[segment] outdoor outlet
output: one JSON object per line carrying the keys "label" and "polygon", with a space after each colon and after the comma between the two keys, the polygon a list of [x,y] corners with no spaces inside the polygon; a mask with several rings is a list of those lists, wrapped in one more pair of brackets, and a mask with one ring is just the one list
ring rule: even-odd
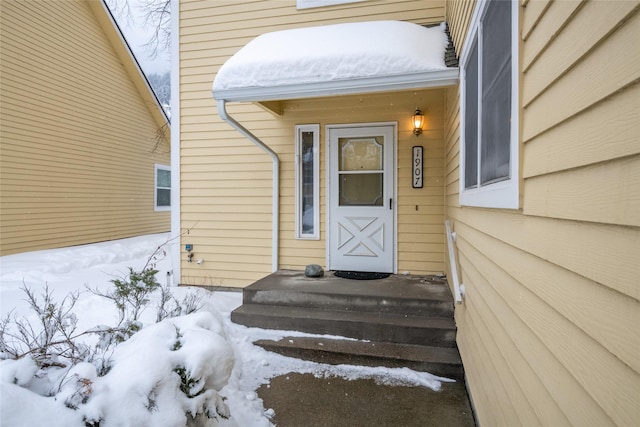
{"label": "outdoor outlet", "polygon": [[193,256],[195,255],[191,252],[193,249],[193,245],[191,244],[186,244],[185,247],[185,249],[188,253],[187,258],[187,262],[192,262]]}

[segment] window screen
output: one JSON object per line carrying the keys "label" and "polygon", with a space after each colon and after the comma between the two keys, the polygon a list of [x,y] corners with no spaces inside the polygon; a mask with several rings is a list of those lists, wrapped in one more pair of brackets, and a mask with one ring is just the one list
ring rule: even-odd
{"label": "window screen", "polygon": [[511,2],[495,1],[489,4],[483,23],[482,41],[483,49],[482,72],[482,104],[481,127],[481,185],[486,184],[509,177],[510,140],[511,102],[511,20]]}
{"label": "window screen", "polygon": [[465,76],[465,126],[465,188],[472,188],[477,186],[478,124],[478,45],[476,40],[473,45],[467,66]]}

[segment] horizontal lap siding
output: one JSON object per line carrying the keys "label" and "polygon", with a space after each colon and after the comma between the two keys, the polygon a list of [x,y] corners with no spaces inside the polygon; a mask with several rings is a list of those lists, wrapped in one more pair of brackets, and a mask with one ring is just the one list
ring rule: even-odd
{"label": "horizontal lap siding", "polygon": [[[219,118],[211,92],[211,85],[220,66],[251,39],[266,32],[334,23],[391,19],[408,21],[420,24],[438,23],[444,19],[444,2],[372,0],[349,4],[296,11],[295,1],[270,0],[253,2],[222,1],[216,2],[180,1],[180,85],[181,229],[189,232],[182,237],[182,242],[194,244],[195,259],[203,259],[203,264],[187,263],[182,255],[182,284],[242,287],[271,272],[271,211],[272,159]],[[416,107],[412,96],[399,96],[408,104],[388,114],[388,97],[364,97],[371,109],[358,111],[361,98],[305,100],[284,103],[284,115],[279,118],[253,104],[230,104],[228,108],[231,115],[278,153],[280,160],[280,268],[300,269],[312,262],[325,265],[326,256],[325,163],[324,125],[333,123],[405,120],[400,125],[400,139],[408,144],[399,151],[400,174],[406,181],[414,137],[408,129],[408,119]],[[399,196],[400,216],[406,216],[405,225],[401,226],[399,241],[401,255],[399,269],[415,272],[439,272],[443,270],[442,204],[443,196],[435,181],[442,180],[442,130],[440,125],[422,135],[426,148],[435,148],[429,155],[432,162],[423,197],[413,201],[412,191],[402,190]],[[296,240],[294,236],[295,221],[294,134],[295,124],[321,123],[321,184],[320,241]],[[442,122],[441,107],[434,104],[434,120]],[[440,204],[438,210],[427,216],[427,204]],[[412,241],[413,229],[425,236],[421,242]]]}
{"label": "horizontal lap siding", "polygon": [[154,212],[154,163],[170,165],[168,140],[156,145],[157,124],[149,110],[155,106],[146,105],[88,4],[84,2],[54,2],[46,5],[36,2],[1,2],[2,59],[1,112],[2,117],[0,169],[1,189],[1,254],[73,245],[167,231],[169,227],[169,212]]}
{"label": "horizontal lap siding", "polygon": [[[640,143],[639,48],[635,40],[640,32],[638,2],[529,2],[521,9],[522,65],[521,153],[523,178],[521,211],[468,208],[459,206],[459,128],[458,89],[449,89],[446,94],[445,147],[446,215],[454,221],[462,280],[466,289],[466,301],[457,308],[458,340],[472,397],[481,425],[633,425],[640,417],[640,361],[640,334],[634,325],[640,324],[640,216]],[[464,13],[447,5],[448,12]]]}

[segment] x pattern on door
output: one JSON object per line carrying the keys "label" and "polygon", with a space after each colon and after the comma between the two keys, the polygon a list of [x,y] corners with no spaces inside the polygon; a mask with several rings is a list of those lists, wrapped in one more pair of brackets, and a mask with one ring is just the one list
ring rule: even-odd
{"label": "x pattern on door", "polygon": [[356,217],[346,217],[338,223],[338,250],[345,256],[358,256],[377,257],[381,255],[385,248],[384,234],[384,223],[377,217],[366,217],[358,216]]}

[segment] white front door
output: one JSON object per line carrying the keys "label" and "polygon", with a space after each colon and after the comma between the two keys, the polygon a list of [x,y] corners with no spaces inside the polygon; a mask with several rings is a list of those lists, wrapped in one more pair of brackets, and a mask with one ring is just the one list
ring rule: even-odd
{"label": "white front door", "polygon": [[351,127],[337,126],[328,126],[329,178],[328,197],[329,201],[328,224],[328,266],[330,270],[339,270],[394,273],[395,255],[395,226],[394,163],[396,128],[393,124]]}

